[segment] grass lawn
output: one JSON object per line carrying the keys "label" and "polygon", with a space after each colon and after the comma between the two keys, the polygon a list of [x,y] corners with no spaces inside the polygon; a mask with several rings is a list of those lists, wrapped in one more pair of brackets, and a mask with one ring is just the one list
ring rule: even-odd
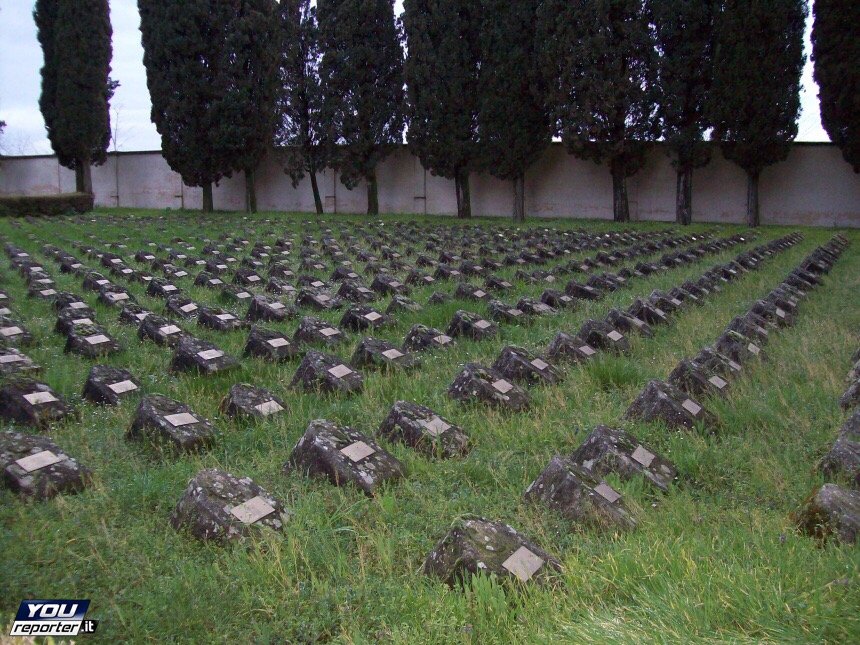
{"label": "grass lawn", "polygon": [[[278,365],[246,357],[235,372],[210,377],[168,373],[171,350],[138,340],[134,329],[117,323],[118,310],[104,305],[42,253],[42,244],[56,244],[99,272],[99,263],[71,245],[75,240],[107,251],[107,242],[127,245],[118,251],[133,268],[144,268],[131,257],[139,250],[168,255],[147,243],[185,239],[198,249],[223,234],[271,244],[279,235],[293,234],[295,273],[302,238],[371,222],[357,216],[257,215],[104,210],[85,219],[0,220],[1,237],[25,249],[45,266],[62,290],[80,293],[125,350],[102,363],[128,368],[146,391],[181,399],[218,428],[216,447],[201,455],[159,457],[145,445],[125,440],[138,397],[111,409],[81,401],[80,392],[94,361],[63,353],[64,337],[53,331],[55,316],[49,302],[28,298],[25,283],[2,253],[0,287],[12,297],[12,309],[37,338],[25,352],[44,368],[41,379],[77,405],[81,419],[50,430],[55,442],[95,472],[89,490],[40,503],[24,503],[6,489],[0,490],[0,620],[8,626],[22,598],[89,598],[99,632],[86,640],[125,641],[490,643],[611,642],[860,642],[860,549],[816,542],[795,532],[790,514],[823,479],[815,465],[833,441],[844,416],[837,404],[860,334],[860,231],[843,231],[852,243],[820,287],[801,303],[796,326],[771,334],[767,361],[746,368],[725,399],[704,401],[721,422],[717,433],[671,431],[658,424],[623,422],[623,412],[650,378],[665,379],[677,362],[713,342],[731,320],[775,287],[811,250],[833,237],[833,229],[760,228],[757,239],[690,265],[629,281],[628,287],[526,326],[501,325],[499,337],[424,356],[423,366],[408,375],[366,372],[364,393],[351,397],[299,393],[287,388],[299,360]],[[603,355],[583,366],[565,366],[565,379],[557,386],[531,388],[533,408],[527,413],[505,413],[452,401],[446,389],[467,360],[490,365],[506,344],[541,351],[558,330],[574,333],[582,323],[659,289],[669,289],[750,247],[800,229],[805,239],[728,285],[701,307],[685,307],[650,338],[633,337],[630,356]],[[373,433],[396,400],[417,401],[461,425],[475,446],[465,459],[431,460],[404,446],[383,443],[407,467],[408,475],[370,499],[357,490],[282,472],[281,467],[311,420],[325,418]],[[666,495],[641,482],[606,478],[625,498],[640,524],[636,530],[618,535],[583,529],[523,501],[523,492],[554,455],[570,453],[597,424],[620,425],[676,463],[681,477]],[[475,514],[508,522],[561,560],[565,571],[555,585],[513,585],[481,576],[454,590],[420,573],[421,562],[457,516]],[[168,518],[191,476],[211,466],[254,479],[294,512],[284,534],[267,533],[228,548],[203,544],[171,528]],[[219,402],[237,381],[267,387],[288,403],[289,412],[260,423],[230,420],[219,412]],[[398,343],[416,321],[444,330],[457,308],[486,314],[486,304],[455,300],[397,316],[396,325],[373,335]],[[240,357],[248,332],[214,332],[184,321],[183,328]],[[514,278],[514,267],[497,271],[515,284],[505,302],[539,296],[546,286]],[[595,231],[619,230],[609,222],[531,221],[524,226]],[[194,269],[176,283],[198,303],[216,304],[219,292],[193,286]],[[432,227],[458,225],[450,218],[382,217],[386,228],[402,220]],[[145,295],[143,284],[128,283],[139,304],[162,315],[163,301]],[[726,237],[748,228],[694,224],[688,230]],[[411,297],[424,305],[434,290],[454,291],[456,281],[414,289]],[[475,226],[507,229],[509,220],[476,219]],[[350,333],[350,342],[334,352],[348,360],[360,336]],[[669,225],[634,223],[628,229],[664,231]],[[296,321],[265,325],[293,334]],[[337,324],[343,312],[314,313]]]}

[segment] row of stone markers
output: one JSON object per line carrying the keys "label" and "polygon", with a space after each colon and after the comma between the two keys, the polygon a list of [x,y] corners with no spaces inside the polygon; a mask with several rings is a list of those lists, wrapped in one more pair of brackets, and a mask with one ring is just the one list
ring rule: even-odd
{"label": "row of stone markers", "polygon": [[[839,400],[840,405],[849,415],[841,427],[836,440],[819,464],[819,470],[828,482],[813,492],[796,515],[798,526],[803,532],[823,540],[833,537],[842,542],[857,543],[860,538],[860,396],[856,393],[860,382],[860,350],[856,350],[852,358],[853,365],[848,375],[849,389]],[[826,273],[829,267],[825,265],[818,265],[812,268],[816,273]]]}
{"label": "row of stone markers", "polygon": [[[692,303],[702,304],[705,298],[721,289],[721,285],[759,267],[762,260],[776,252],[790,248],[802,238],[797,234],[792,234],[742,253],[732,262],[709,269],[697,281],[690,280],[666,293],[655,291],[646,299],[637,298],[627,311],[613,310],[603,321],[587,320],[576,334],[558,333],[540,357],[524,348],[509,346],[503,349],[491,368],[474,363],[466,364],[448,389],[449,396],[464,403],[476,402],[516,412],[528,409],[531,397],[524,386],[558,383],[562,378],[562,372],[552,362],[563,362],[577,364],[592,358],[600,351],[623,353],[629,352],[629,342],[624,333],[636,332],[644,336],[653,336],[651,325],[670,322],[670,314]],[[468,322],[474,327],[480,326],[481,321],[475,322],[458,312],[463,326]],[[480,332],[487,333],[493,329],[486,324]]]}

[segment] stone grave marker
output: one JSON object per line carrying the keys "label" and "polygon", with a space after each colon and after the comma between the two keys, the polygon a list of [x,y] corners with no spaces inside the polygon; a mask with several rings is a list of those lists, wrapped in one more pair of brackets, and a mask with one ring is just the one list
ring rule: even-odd
{"label": "stone grave marker", "polygon": [[308,288],[303,288],[298,293],[296,297],[296,304],[300,307],[306,307],[318,311],[324,311],[334,309],[340,309],[343,305],[343,300],[333,297],[328,293],[321,290]]}
{"label": "stone grave marker", "polygon": [[240,286],[227,284],[221,289],[221,298],[226,302],[234,304],[249,303],[254,296],[248,289]]}
{"label": "stone grave marker", "polygon": [[106,329],[98,325],[82,323],[73,326],[69,331],[64,349],[65,353],[74,353],[87,358],[93,358],[110,355],[118,352],[122,349],[118,342],[110,336]]}
{"label": "stone grave marker", "polygon": [[549,344],[545,353],[546,357],[551,361],[574,363],[574,364],[590,360],[598,354],[597,350],[580,337],[570,335],[564,332],[558,332],[553,338]]}
{"label": "stone grave marker", "polygon": [[860,377],[851,383],[839,399],[839,405],[844,410],[851,410],[859,406],[860,406]]}
{"label": "stone grave marker", "polygon": [[728,389],[728,382],[717,374],[710,374],[703,368],[689,360],[681,360],[668,377],[667,382],[694,399],[702,399],[712,396],[726,396]]}
{"label": "stone grave marker", "polygon": [[221,403],[221,410],[230,417],[246,417],[260,419],[271,417],[287,410],[286,404],[267,389],[246,384],[234,384],[228,394]]}
{"label": "stone grave marker", "polygon": [[401,312],[409,312],[416,313],[422,311],[423,307],[417,302],[405,296],[399,295],[394,295],[385,311],[386,314],[393,314]]}
{"label": "stone grave marker", "polygon": [[322,344],[328,346],[335,346],[345,341],[346,337],[344,333],[335,326],[323,320],[309,316],[302,318],[294,336],[295,341],[304,342],[310,344]]}
{"label": "stone grave marker", "polygon": [[724,331],[713,346],[719,353],[723,354],[738,363],[743,364],[753,359],[766,360],[766,356],[763,350],[754,342],[749,338],[735,331]]}
{"label": "stone grave marker", "polygon": [[270,330],[256,326],[252,326],[244,350],[244,356],[253,356],[276,362],[287,361],[300,355],[302,351],[299,343],[292,340],[281,332]]}
{"label": "stone grave marker", "polygon": [[76,415],[71,406],[61,397],[51,389],[49,385],[24,377],[13,377],[0,386],[0,417],[6,421],[43,429],[56,422],[60,422]]}
{"label": "stone grave marker", "polygon": [[19,374],[34,374],[41,371],[41,367],[25,354],[13,347],[5,347],[0,344],[0,376],[5,377],[13,376]]}
{"label": "stone grave marker", "polygon": [[480,403],[516,412],[528,409],[531,403],[529,395],[525,390],[506,379],[503,375],[492,369],[486,368],[474,363],[467,363],[449,387],[448,394],[453,399],[467,403]]}
{"label": "stone grave marker", "polygon": [[97,324],[95,320],[95,314],[88,315],[87,313],[82,313],[78,310],[66,308],[59,311],[57,315],[57,321],[55,325],[55,331],[65,336],[69,336],[73,332],[74,328],[80,325],[87,325],[92,326]]}
{"label": "stone grave marker", "polygon": [[454,340],[449,336],[437,329],[420,324],[416,324],[411,327],[404,340],[403,346],[403,350],[412,352],[423,351],[431,349],[446,348],[456,344]]}
{"label": "stone grave marker", "polygon": [[373,302],[378,298],[378,294],[359,281],[350,279],[343,282],[337,292],[338,297],[353,303],[365,304]]}
{"label": "stone grave marker", "polygon": [[131,325],[138,327],[143,319],[152,313],[135,303],[131,303],[124,305],[119,315],[118,319],[121,324]]}
{"label": "stone grave marker", "polygon": [[147,285],[146,293],[151,296],[166,299],[180,293],[180,289],[172,283],[158,278],[153,278]]}
{"label": "stone grave marker", "polygon": [[714,350],[712,347],[704,347],[692,360],[693,363],[701,367],[706,372],[720,376],[723,380],[729,381],[741,373],[742,369],[740,364]]}
{"label": "stone grave marker", "polygon": [[351,364],[358,368],[372,368],[411,369],[420,366],[420,359],[416,354],[403,351],[398,347],[387,341],[369,337],[365,337],[358,344],[351,358]]}
{"label": "stone grave marker", "polygon": [[860,535],[860,491],[842,487],[832,483],[828,483],[815,490],[794,515],[799,531],[823,541],[831,539],[847,544],[856,544]]}
{"label": "stone grave marker", "polygon": [[218,307],[204,307],[200,307],[198,318],[198,325],[210,329],[217,331],[231,331],[237,329],[243,329],[247,327],[248,323],[240,318],[234,313]]}
{"label": "stone grave marker", "polygon": [[563,380],[563,374],[557,368],[541,358],[520,347],[506,346],[501,351],[492,368],[507,379],[522,384],[531,386],[543,384],[554,385]]}
{"label": "stone grave marker", "polygon": [[860,489],[860,410],[856,410],[841,428],[836,441],[820,463],[820,470],[827,477],[833,479],[843,479],[853,488]]}
{"label": "stone grave marker", "polygon": [[512,305],[509,305],[499,300],[491,299],[488,306],[489,317],[493,320],[501,323],[518,324],[529,321],[524,311]]}
{"label": "stone grave marker", "polygon": [[363,376],[335,356],[316,351],[310,350],[306,353],[289,386],[309,392],[317,392],[351,394],[360,392],[363,387]]}
{"label": "stone grave marker", "polygon": [[9,431],[0,433],[0,470],[3,474],[2,481],[4,486],[25,500],[46,500],[60,494],[73,494],[83,490],[90,484],[92,477],[91,471],[66,453],[47,437]]}
{"label": "stone grave marker", "polygon": [[34,339],[32,335],[23,323],[11,317],[5,316],[0,316],[0,343],[9,346],[28,346],[32,344]]}
{"label": "stone grave marker", "polygon": [[584,340],[591,346],[595,348],[610,351],[617,354],[628,354],[630,350],[629,342],[623,334],[605,322],[589,319],[584,322],[577,335]]}
{"label": "stone grave marker", "polygon": [[175,347],[181,338],[187,335],[181,328],[172,321],[154,314],[148,314],[140,323],[138,329],[138,337],[143,340],[151,340],[161,346]]}
{"label": "stone grave marker", "polygon": [[590,300],[594,301],[603,298],[603,292],[589,285],[582,284],[572,279],[565,287],[565,293],[575,299]]}
{"label": "stone grave marker", "polygon": [[398,400],[392,407],[376,433],[389,441],[402,443],[409,446],[428,457],[450,458],[467,455],[471,447],[468,435],[461,428],[435,413],[432,409],[418,404]]}
{"label": "stone grave marker", "polygon": [[661,421],[671,428],[679,428],[693,429],[699,421],[704,423],[706,429],[713,430],[716,425],[716,419],[697,401],[691,398],[674,386],[658,380],[651,380],[639,395],[629,407],[625,415],[626,419],[637,419],[650,422]]}
{"label": "stone grave marker", "polygon": [[94,365],[89,373],[83,389],[83,398],[96,404],[117,405],[125,398],[140,392],[140,383],[128,370],[104,365]]}
{"label": "stone grave marker", "polygon": [[326,479],[336,486],[354,485],[371,497],[382,484],[402,478],[405,474],[404,466],[370,437],[348,426],[343,426],[324,420],[315,420],[310,423],[306,431],[295,446],[284,468],[285,472]]}
{"label": "stone grave marker", "polygon": [[650,325],[663,324],[668,322],[668,314],[663,310],[652,303],[638,297],[627,310],[628,315],[634,318],[640,319]]}
{"label": "stone grave marker", "polygon": [[257,274],[254,270],[246,268],[239,268],[234,272],[233,283],[237,285],[249,287],[258,287],[262,285],[263,281],[260,275]]}
{"label": "stone grave marker", "polygon": [[239,361],[234,357],[226,353],[211,342],[188,335],[184,335],[179,340],[175,347],[170,367],[171,371],[178,372],[195,372],[210,375],[239,367]]}
{"label": "stone grave marker", "polygon": [[340,323],[340,327],[351,331],[358,332],[370,329],[377,329],[386,326],[392,325],[394,321],[390,316],[381,313],[372,307],[366,306],[353,306],[347,310],[341,319]]}
{"label": "stone grave marker", "polygon": [[209,421],[193,412],[187,405],[162,395],[154,394],[142,398],[136,410],[134,418],[126,436],[131,440],[146,440],[154,444],[167,446],[178,452],[195,452],[209,448],[215,443],[215,429]]}
{"label": "stone grave marker", "polygon": [[165,306],[165,310],[168,317],[174,317],[182,319],[189,319],[196,318],[199,314],[200,306],[188,297],[183,295],[176,295],[168,298]]}
{"label": "stone grave marker", "polygon": [[458,310],[454,315],[447,330],[447,335],[456,338],[462,336],[475,340],[483,340],[495,337],[498,333],[498,325],[483,318],[478,314],[462,310]]}

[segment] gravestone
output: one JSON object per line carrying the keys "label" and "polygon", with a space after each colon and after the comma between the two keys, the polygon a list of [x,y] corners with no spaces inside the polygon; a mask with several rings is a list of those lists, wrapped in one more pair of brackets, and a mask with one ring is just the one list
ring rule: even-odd
{"label": "gravestone", "polygon": [[147,310],[135,303],[130,303],[123,306],[118,319],[120,323],[138,327],[143,319],[152,313],[151,311]]}
{"label": "gravestone", "polygon": [[374,291],[382,295],[409,295],[410,291],[409,287],[399,281],[390,275],[382,274],[378,274],[373,281],[370,288]]}
{"label": "gravestone", "polygon": [[717,340],[714,345],[715,350],[742,365],[747,362],[754,359],[766,360],[765,352],[755,343],[749,338],[735,331],[730,330],[723,333]]}
{"label": "gravestone", "polygon": [[488,299],[489,294],[484,290],[467,283],[458,283],[455,293],[455,298],[465,299],[475,301],[482,301]]}
{"label": "gravestone", "polygon": [[857,410],[843,425],[835,442],[828,453],[823,458],[820,465],[821,472],[827,477],[831,478],[844,479],[853,488],[860,489],[860,410]]}
{"label": "gravestone", "polygon": [[283,469],[287,473],[296,472],[306,476],[326,479],[336,486],[354,485],[367,495],[372,496],[382,484],[402,478],[405,474],[405,467],[371,438],[348,426],[343,426],[324,420],[315,420],[310,423],[306,431],[295,446]]}
{"label": "gravestone", "polygon": [[221,410],[230,417],[247,417],[259,419],[266,418],[283,412],[287,410],[286,404],[267,389],[246,384],[234,384],[228,394],[221,402]]}
{"label": "gravestone", "polygon": [[228,284],[223,287],[220,293],[221,300],[233,304],[242,304],[250,302],[254,294],[244,287]]}
{"label": "gravestone", "polygon": [[604,482],[597,479],[589,472],[577,466],[572,460],[559,456],[554,456],[547,466],[527,488],[524,497],[530,503],[539,504],[559,513],[568,520],[591,528],[609,530],[627,530],[635,528],[636,522],[625,505],[622,495]]}
{"label": "gravestone", "polygon": [[423,351],[431,349],[445,348],[456,344],[454,340],[449,336],[437,329],[420,324],[416,324],[411,327],[404,340],[403,347],[403,351]]}
{"label": "gravestone", "polygon": [[494,275],[487,275],[484,285],[486,289],[498,292],[503,292],[511,290],[513,288],[513,284],[507,280]]}
{"label": "gravestone", "polygon": [[657,454],[653,449],[640,443],[634,436],[620,429],[600,425],[596,427],[576,450],[569,456],[572,462],[595,477],[600,478],[612,473],[625,481],[641,476],[665,493],[677,477],[677,469],[673,463]]}
{"label": "gravestone", "polygon": [[289,514],[282,504],[248,477],[239,478],[219,469],[207,469],[199,472],[189,483],[171,515],[170,522],[175,529],[186,531],[199,540],[222,544],[232,541],[239,541],[264,528],[282,533],[289,518]]}
{"label": "gravestone", "polygon": [[602,291],[590,286],[572,280],[565,286],[565,293],[570,296],[576,299],[589,300],[595,301],[601,299],[603,295]]}
{"label": "gravestone", "polygon": [[166,446],[178,452],[194,452],[210,448],[215,442],[215,429],[208,420],[194,413],[187,405],[162,395],[154,394],[143,397],[138,406],[126,437],[130,440],[146,440],[156,445]]}
{"label": "gravestone", "polygon": [[852,382],[839,399],[839,405],[844,410],[851,410],[859,406],[860,406],[860,379],[857,379]]}
{"label": "gravestone", "polygon": [[451,398],[467,403],[480,403],[516,412],[527,410],[530,406],[530,397],[526,391],[508,380],[501,374],[494,370],[486,368],[474,363],[467,363],[448,389],[448,394]]}
{"label": "gravestone", "polygon": [[5,377],[13,376],[19,374],[35,374],[41,371],[41,367],[33,361],[30,357],[13,347],[5,347],[0,344],[0,376]]}
{"label": "gravestone", "polygon": [[540,301],[553,309],[573,309],[576,305],[576,300],[575,298],[555,289],[547,289],[540,295]]}
{"label": "gravestone", "polygon": [[0,343],[9,346],[28,346],[32,344],[34,339],[32,335],[23,323],[7,316],[0,316]]}
{"label": "gravestone", "polygon": [[95,317],[95,313],[77,294],[66,292],[59,292],[54,299],[52,303],[54,308],[58,313],[65,309],[77,312],[82,316]]}
{"label": "gravestone", "polygon": [[57,321],[55,325],[55,331],[65,336],[69,336],[73,331],[75,327],[82,325],[87,325],[92,326],[96,324],[95,319],[95,314],[89,315],[85,313],[81,313],[76,309],[66,308],[59,311],[57,315]]}
{"label": "gravestone", "polygon": [[274,277],[270,277],[265,286],[265,291],[277,296],[285,296],[294,295],[297,293],[297,289],[291,284],[280,278]]}
{"label": "gravestone", "polygon": [[335,356],[316,351],[308,350],[289,385],[292,388],[302,389],[307,392],[318,392],[348,394],[359,393],[363,387],[363,376]]}
{"label": "gravestone", "polygon": [[546,357],[551,361],[574,363],[575,364],[590,360],[597,355],[598,351],[580,337],[570,335],[564,332],[558,332],[550,342],[545,353]]}
{"label": "gravestone", "polygon": [[666,323],[668,320],[668,314],[664,311],[653,304],[638,297],[626,311],[632,317],[642,320],[650,325]]}
{"label": "gravestone", "polygon": [[175,317],[183,319],[190,319],[199,316],[200,306],[188,297],[183,295],[176,295],[168,298],[165,307],[166,312],[169,317]]}
{"label": "gravestone", "polygon": [[492,368],[507,379],[526,385],[536,385],[543,384],[554,385],[563,380],[563,374],[554,366],[523,348],[512,346],[506,346],[501,351]]}
{"label": "gravestone", "polygon": [[726,396],[728,389],[728,382],[721,376],[717,374],[709,374],[707,370],[689,360],[682,360],[669,375],[667,382],[694,399],[702,399],[712,396]]}
{"label": "gravestone", "polygon": [[111,284],[110,280],[100,273],[93,271],[86,274],[82,284],[82,288],[88,291],[98,292],[103,287]]}
{"label": "gravestone", "polygon": [[471,576],[479,574],[497,576],[502,579],[517,580],[523,583],[546,581],[562,571],[561,562],[507,524],[472,516],[466,516],[456,520],[447,533],[435,546],[425,559],[422,569],[423,573],[441,580],[451,587],[466,583]]}
{"label": "gravestone", "polygon": [[446,304],[452,300],[451,296],[447,293],[438,291],[434,291],[428,299],[428,305]]}
{"label": "gravestone", "polygon": [[251,298],[246,316],[246,320],[254,322],[262,321],[273,322],[279,322],[297,316],[298,313],[295,307],[280,302],[264,295],[256,295]]}
{"label": "gravestone", "polygon": [[307,316],[302,318],[294,335],[296,341],[304,342],[310,344],[322,344],[328,346],[335,346],[345,341],[347,336],[339,329],[326,321],[316,318]]}
{"label": "gravestone", "polygon": [[378,294],[361,283],[354,280],[347,280],[342,283],[336,294],[340,298],[354,303],[367,304],[373,302],[378,298]]}
{"label": "gravestone", "polygon": [[404,443],[428,457],[450,458],[467,455],[471,447],[468,435],[458,426],[438,415],[428,407],[404,401],[397,401],[392,407],[380,426],[377,434],[392,442]]}
{"label": "gravestone", "polygon": [[422,311],[423,307],[417,302],[405,296],[399,295],[394,295],[385,311],[386,314],[394,314],[400,312],[409,312],[416,313]]}
{"label": "gravestone", "polygon": [[393,319],[387,315],[381,313],[372,307],[366,306],[353,306],[345,312],[340,322],[340,327],[356,332],[363,331],[369,329],[376,329],[393,324]]}
{"label": "gravestone", "polygon": [[627,335],[637,333],[645,337],[649,338],[653,337],[653,331],[648,323],[625,312],[619,309],[612,309],[607,315],[605,321],[611,327]]}
{"label": "gravestone", "polygon": [[834,539],[845,544],[856,544],[860,535],[860,491],[841,487],[829,482],[813,492],[794,517],[799,530],[803,533],[822,540]]}
{"label": "gravestone", "polygon": [[410,352],[405,352],[388,341],[369,337],[365,337],[358,344],[351,358],[351,364],[358,368],[376,368],[411,369],[420,366],[420,357]]}
{"label": "gravestone", "polygon": [[495,337],[498,333],[498,325],[483,318],[478,314],[462,310],[458,310],[454,315],[447,329],[447,335],[456,338],[462,336],[479,341]]}
{"label": "gravestone", "polygon": [[180,290],[177,286],[170,282],[158,278],[154,278],[148,282],[146,291],[147,295],[166,299],[172,296],[179,294]]}
{"label": "gravestone", "polygon": [[180,339],[187,335],[179,326],[163,317],[152,314],[148,314],[140,323],[138,329],[138,337],[143,340],[151,340],[161,346],[175,347],[178,343]]}
{"label": "gravestone", "polygon": [[630,350],[629,342],[623,334],[605,322],[589,319],[584,322],[577,335],[579,337],[583,339],[591,346],[597,349],[607,350],[619,354],[628,354]]}
{"label": "gravestone", "polygon": [[503,323],[516,324],[527,321],[528,319],[524,311],[518,308],[495,299],[489,301],[488,308],[489,316],[492,320]]}
{"label": "gravestone", "polygon": [[254,271],[247,268],[239,268],[234,272],[233,283],[237,285],[249,287],[257,287],[262,285],[263,279]]}
{"label": "gravestone", "polygon": [[233,369],[239,367],[239,361],[219,348],[213,343],[185,334],[176,345],[170,366],[171,371],[178,372],[194,371],[199,373],[209,375]]}
{"label": "gravestone", "polygon": [[216,307],[201,307],[198,316],[198,325],[217,331],[229,331],[246,328],[249,324],[240,318],[234,313],[224,309]]}
{"label": "gravestone", "polygon": [[683,304],[680,300],[673,298],[659,290],[655,290],[648,296],[648,302],[658,309],[669,314],[676,312],[682,308]]}
{"label": "gravestone", "polygon": [[201,271],[195,278],[194,285],[212,289],[220,289],[225,285],[224,281],[215,274],[208,271]]}
{"label": "gravestone", "polygon": [[87,358],[94,358],[108,355],[122,351],[119,343],[108,334],[107,330],[100,326],[93,324],[77,324],[69,331],[64,349],[65,353],[74,353]]}
{"label": "gravestone", "polygon": [[45,429],[53,423],[64,421],[69,417],[76,416],[71,406],[46,384],[24,377],[13,377],[0,386],[0,418],[10,422]]}
{"label": "gravestone", "polygon": [[527,314],[535,316],[553,314],[557,311],[545,303],[527,297],[522,297],[517,304],[517,308],[521,310]]}
{"label": "gravestone", "polygon": [[73,494],[83,490],[91,483],[92,472],[66,453],[47,437],[9,431],[0,433],[0,469],[3,485],[21,498],[27,500],[46,500],[60,494]]}
{"label": "gravestone", "polygon": [[124,369],[102,365],[94,365],[90,371],[83,389],[83,398],[96,404],[117,405],[123,399],[140,392],[140,382],[128,371]]}
{"label": "gravestone", "polygon": [[716,424],[716,419],[697,401],[692,399],[672,385],[656,380],[651,380],[639,395],[629,407],[625,415],[626,419],[636,419],[649,422],[661,421],[671,428],[679,428],[693,429],[697,422],[703,422],[707,430],[712,430]]}
{"label": "gravestone", "polygon": [[292,359],[300,355],[302,351],[299,343],[290,339],[281,332],[255,326],[252,327],[247,340],[244,351],[244,356],[253,356],[276,362],[280,362]]}
{"label": "gravestone", "polygon": [[734,378],[740,374],[742,370],[742,366],[738,363],[714,350],[712,347],[704,347],[691,361],[709,373],[718,375],[724,380],[728,381]]}
{"label": "gravestone", "polygon": [[760,346],[767,344],[769,340],[769,331],[756,320],[752,319],[758,317],[754,314],[747,313],[747,315],[735,317],[729,324],[726,329],[730,331],[735,331],[753,340]]}
{"label": "gravestone", "polygon": [[306,307],[318,311],[324,311],[332,309],[339,309],[344,305],[341,299],[332,297],[329,293],[315,289],[306,288],[300,290],[296,297],[296,304],[300,307]]}

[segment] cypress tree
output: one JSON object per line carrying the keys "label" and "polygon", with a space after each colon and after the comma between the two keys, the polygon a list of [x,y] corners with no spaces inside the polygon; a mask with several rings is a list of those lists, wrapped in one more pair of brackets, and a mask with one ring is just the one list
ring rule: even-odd
{"label": "cypress tree", "polygon": [[724,0],[717,21],[714,61],[714,79],[709,104],[710,119],[714,128],[711,139],[721,142],[724,156],[745,170],[748,178],[747,219],[750,226],[759,225],[758,181],[763,168],[786,158],[797,132],[797,121],[800,109],[800,81],[805,59],[803,52],[803,39],[806,8],[804,0]]}
{"label": "cypress tree", "polygon": [[651,0],[650,4],[657,45],[658,114],[662,128],[662,134],[677,173],[676,194],[676,222],[685,225],[692,222],[692,178],[694,169],[706,165],[710,160],[711,146],[704,141],[704,133],[708,128],[705,109],[712,80],[713,29],[718,0]]}
{"label": "cypress tree", "polygon": [[321,96],[318,65],[319,61],[318,31],[315,8],[310,6],[310,0],[280,0],[280,19],[283,41],[280,74],[280,93],[278,99],[278,122],[275,138],[280,159],[285,171],[291,178],[293,187],[297,187],[306,174],[310,177],[316,212],[322,215],[323,206],[317,181],[317,173],[324,169],[327,161],[325,151],[322,145],[322,125],[320,120]]}
{"label": "cypress tree", "polygon": [[477,143],[478,129],[478,84],[480,56],[481,0],[405,0],[403,20],[407,43],[405,73],[408,91],[409,129],[407,135],[408,144],[431,174],[454,180],[457,205],[457,217],[471,218],[469,175],[478,163]]}
{"label": "cypress tree", "polygon": [[654,42],[643,0],[544,0],[539,11],[539,38],[544,52],[543,67],[547,76],[548,96],[555,132],[574,155],[597,163],[608,162],[613,182],[613,211],[615,221],[630,221],[626,178],[636,173],[643,164],[647,144],[660,133],[656,113],[654,70]]}
{"label": "cypress tree", "polygon": [[257,212],[255,181],[255,170],[272,145],[275,127],[276,99],[278,91],[281,48],[280,31],[278,24],[278,4],[273,0],[235,0],[229,4],[229,16],[223,28],[223,49],[219,53],[226,86],[220,99],[213,104],[216,108],[215,121],[217,129],[213,134],[226,164],[232,169],[244,173],[246,184],[246,211]]}
{"label": "cypress tree", "polygon": [[403,54],[399,27],[394,15],[393,0],[318,0],[317,6],[322,54],[320,77],[324,95],[322,117],[325,127],[325,137],[331,159],[337,163],[343,184],[350,190],[362,180],[366,180],[368,195],[368,214],[377,214],[379,210],[376,171],[377,164],[389,154],[393,145],[401,143],[404,129],[403,98]]}
{"label": "cypress tree", "polygon": [[855,0],[816,0],[813,6],[814,20],[812,34],[814,77],[818,85],[822,124],[833,142],[840,148],[846,161],[851,164],[855,173],[860,173],[860,97],[860,38],[857,33],[860,22],[860,4]]}
{"label": "cypress tree", "polygon": [[481,63],[479,89],[479,126],[481,150],[484,156],[484,168],[498,178],[512,181],[514,189],[513,220],[520,221],[525,220],[524,201],[524,179],[527,168],[535,161],[550,142],[551,134],[543,97],[543,86],[536,47],[536,16],[540,0],[484,0],[481,33]]}
{"label": "cypress tree", "polygon": [[112,34],[107,0],[36,0],[34,17],[44,57],[40,105],[50,142],[61,164],[76,171],[76,191],[92,193],[91,166],[104,164],[111,135],[109,109],[109,101],[117,84],[109,79],[112,50],[111,42]]}

